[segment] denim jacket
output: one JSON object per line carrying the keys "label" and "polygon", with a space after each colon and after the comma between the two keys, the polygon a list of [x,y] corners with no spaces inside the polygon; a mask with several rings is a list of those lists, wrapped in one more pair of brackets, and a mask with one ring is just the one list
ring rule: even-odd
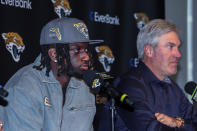
{"label": "denim jacket", "polygon": [[33,68],[32,67],[39,64],[39,57],[34,63],[24,67],[17,72],[7,83],[4,88],[10,93],[7,98],[8,106],[4,107],[0,107],[1,114],[0,115],[0,121],[4,121],[4,131],[93,131],[93,121],[96,110],[95,103],[95,99],[94,95],[90,92],[89,88],[83,81],[73,77],[71,77],[70,81],[67,88],[65,97],[65,103],[63,107],[63,97],[62,88],[59,82],[55,78],[51,71],[48,78],[45,74],[45,69],[40,71]]}

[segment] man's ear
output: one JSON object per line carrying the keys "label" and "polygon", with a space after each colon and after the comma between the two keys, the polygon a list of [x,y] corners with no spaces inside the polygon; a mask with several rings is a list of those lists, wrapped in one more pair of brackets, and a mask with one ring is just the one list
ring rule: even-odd
{"label": "man's ear", "polygon": [[145,45],[144,48],[144,54],[149,57],[153,57],[152,56],[154,52],[154,50],[152,46],[150,45]]}
{"label": "man's ear", "polygon": [[51,48],[48,50],[48,54],[50,58],[53,62],[57,62],[56,55],[56,49],[55,48]]}

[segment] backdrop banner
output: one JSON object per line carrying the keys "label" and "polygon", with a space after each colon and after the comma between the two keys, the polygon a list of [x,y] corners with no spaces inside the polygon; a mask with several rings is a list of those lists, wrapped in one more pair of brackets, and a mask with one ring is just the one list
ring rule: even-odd
{"label": "backdrop banner", "polygon": [[0,57],[1,61],[0,70],[1,74],[0,83],[3,86],[6,82],[19,68],[32,62],[40,52],[39,42],[41,29],[47,22],[55,18],[62,17],[76,17],[83,20],[87,25],[89,29],[90,39],[104,39],[103,43],[99,45],[95,45],[94,49],[96,58],[98,60],[96,65],[98,71],[102,71],[109,72],[116,75],[122,74],[130,68],[130,66],[134,66],[138,63],[136,49],[136,36],[141,27],[150,20],[156,18],[164,18],[164,0],[151,0],[147,1],[141,0],[136,1],[128,0],[121,1],[113,0],[85,0],[81,1],[75,0],[35,0],[37,1],[29,0],[0,0],[0,15],[1,19],[0,24]]}
{"label": "backdrop banner", "polygon": [[[93,49],[93,55],[97,61],[95,63],[97,72],[108,72],[113,75],[117,76],[129,70],[129,68],[137,65],[138,63],[136,47],[136,37],[138,32],[149,20],[157,18],[164,18],[164,0],[124,0],[122,1],[114,0],[63,0],[2,0],[0,2],[0,58],[1,62],[0,69],[0,85],[4,86],[11,76],[19,69],[27,64],[32,63],[39,54],[40,50],[39,42],[41,29],[47,22],[55,18],[62,17],[75,17],[84,20],[88,27],[89,33],[91,39],[101,39],[105,41],[101,44],[91,46]],[[95,119],[95,130],[97,129],[97,125],[101,111],[99,110],[99,106],[106,101],[101,99],[100,104],[97,104],[97,113]]]}

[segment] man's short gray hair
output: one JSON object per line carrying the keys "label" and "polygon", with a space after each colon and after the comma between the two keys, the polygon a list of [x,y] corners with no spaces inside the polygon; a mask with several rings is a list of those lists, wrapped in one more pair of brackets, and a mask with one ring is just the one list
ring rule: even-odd
{"label": "man's short gray hair", "polygon": [[143,59],[144,57],[144,46],[147,45],[151,45],[154,49],[157,46],[158,42],[158,38],[162,35],[167,33],[173,31],[177,33],[178,31],[178,29],[176,25],[172,23],[166,21],[162,19],[154,19],[149,22],[142,28],[138,34],[137,39],[137,45],[138,57],[139,59]]}

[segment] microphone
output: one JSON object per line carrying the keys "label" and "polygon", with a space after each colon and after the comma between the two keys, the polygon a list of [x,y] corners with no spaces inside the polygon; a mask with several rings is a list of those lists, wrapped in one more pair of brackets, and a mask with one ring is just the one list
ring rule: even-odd
{"label": "microphone", "polygon": [[6,90],[5,91],[1,85],[0,86],[0,105],[5,106],[7,106],[8,103],[7,100],[6,100],[3,98],[8,96],[8,92]]}
{"label": "microphone", "polygon": [[187,93],[191,95],[191,99],[195,102],[197,102],[197,84],[194,82],[191,81],[187,83],[186,84],[184,88]]}
{"label": "microphone", "polygon": [[118,89],[114,88],[112,84],[108,81],[105,81],[105,80],[113,78],[113,77],[107,74],[103,73],[98,73],[95,71],[91,70],[87,70],[83,75],[83,79],[87,84],[88,85],[90,86],[90,90],[95,94],[97,94],[101,91],[105,92],[106,93],[113,98],[114,98],[120,101],[120,102],[125,104],[131,107],[132,107],[133,103],[129,98],[127,94],[123,93],[121,93]]}
{"label": "microphone", "polygon": [[8,92],[6,90],[5,91],[1,85],[0,86],[0,96],[5,97],[9,96],[8,95]]}

